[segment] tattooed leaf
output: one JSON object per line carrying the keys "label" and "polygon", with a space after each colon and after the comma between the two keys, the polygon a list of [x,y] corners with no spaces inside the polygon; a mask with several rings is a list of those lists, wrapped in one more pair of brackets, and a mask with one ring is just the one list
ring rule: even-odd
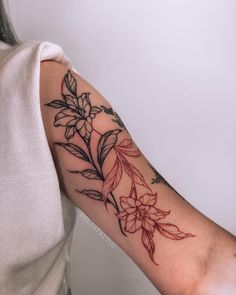
{"label": "tattooed leaf", "polygon": [[73,137],[76,131],[75,127],[73,126],[66,126],[65,133],[65,138],[68,140]]}
{"label": "tattooed leaf", "polygon": [[77,170],[66,170],[69,172],[75,174],[81,174],[81,171]]}
{"label": "tattooed leaf", "polygon": [[125,125],[117,113],[116,112],[114,113],[115,119],[112,119],[113,121],[117,123],[117,124],[128,132],[128,131]]}
{"label": "tattooed leaf", "polygon": [[167,238],[174,240],[181,240],[188,237],[193,237],[195,236],[189,233],[185,233],[179,230],[179,229],[176,225],[168,223],[157,223],[156,226],[157,230],[164,236]]}
{"label": "tattooed leaf", "polygon": [[75,96],[77,96],[77,82],[73,75],[72,75],[70,70],[69,69],[66,75],[65,74],[64,82],[68,90]]}
{"label": "tattooed leaf", "polygon": [[67,107],[66,101],[65,103],[63,100],[54,100],[49,103],[44,104],[47,106],[50,106],[54,108],[63,108]]}
{"label": "tattooed leaf", "polygon": [[100,180],[101,178],[97,173],[95,170],[91,169],[86,169],[82,171],[81,170],[81,174],[86,178],[91,179],[95,179]]}
{"label": "tattooed leaf", "polygon": [[131,164],[127,162],[123,162],[123,165],[126,172],[131,179],[133,181],[138,184],[143,186],[149,189],[150,189],[147,183],[146,183],[144,178],[140,171],[134,166]]}
{"label": "tattooed leaf", "polygon": [[80,174],[84,176],[86,178],[90,179],[94,179],[101,180],[101,177],[96,173],[98,172],[92,169],[86,169],[82,171],[76,170],[67,170],[71,173],[76,174]]}
{"label": "tattooed leaf", "polygon": [[[92,93],[88,92],[84,92],[79,96],[78,100],[79,98],[79,105],[82,110],[83,110],[84,116],[87,111],[86,108],[89,108],[89,111],[91,107],[90,94]],[[89,106],[86,105],[88,104]]]}
{"label": "tattooed leaf", "polygon": [[142,235],[142,241],[145,248],[147,250],[150,257],[152,261],[156,264],[153,257],[155,252],[155,245],[153,241],[153,234],[151,232],[144,229],[143,228]]}
{"label": "tattooed leaf", "polygon": [[77,113],[77,115],[79,115],[79,111],[78,113],[79,108],[78,101],[78,97],[75,96],[70,94],[64,94],[63,97],[65,101],[66,102],[68,107],[72,110],[76,111]]}
{"label": "tattooed leaf", "polygon": [[135,166],[131,165],[132,172],[134,176],[135,180],[136,183],[144,186],[148,188],[149,188],[149,187],[145,181],[145,180],[142,174],[141,173]]}
{"label": "tattooed leaf", "polygon": [[124,139],[117,145],[118,147],[128,149],[133,147],[133,143],[131,139],[127,138]]}
{"label": "tattooed leaf", "polygon": [[132,140],[127,138],[125,139],[123,139],[117,146],[120,152],[128,156],[133,157],[139,157],[141,154],[140,150],[137,148],[132,146],[134,145],[134,144]]}
{"label": "tattooed leaf", "polygon": [[109,108],[106,107],[102,105],[101,106],[103,110],[106,114],[111,115],[115,117],[116,118],[111,120],[113,121],[119,125],[119,126],[128,131],[124,124],[119,116],[111,107]]}
{"label": "tattooed leaf", "polygon": [[63,147],[72,154],[78,158],[79,158],[87,162],[90,162],[90,160],[88,156],[84,150],[80,147],[74,144],[70,143],[65,143],[55,142],[57,143],[53,143],[55,144]]}
{"label": "tattooed leaf", "polygon": [[103,184],[102,191],[103,198],[106,203],[109,193],[110,193],[116,188],[120,181],[122,176],[122,165],[118,157],[117,157],[115,161],[114,165],[107,176],[106,176],[105,180]]}
{"label": "tattooed leaf", "polygon": [[98,143],[97,151],[98,155],[98,161],[100,165],[101,166],[102,166],[105,159],[108,154],[112,148],[113,148],[117,141],[119,132],[123,131],[120,129],[114,129],[103,134]]}
{"label": "tattooed leaf", "polygon": [[60,126],[64,127],[67,126],[70,121],[76,119],[76,113],[72,110],[68,108],[64,108],[59,112],[57,113],[54,119],[54,126],[56,127]]}
{"label": "tattooed leaf", "polygon": [[93,106],[91,109],[90,114],[91,118],[94,118],[96,114],[100,113],[102,111],[101,108],[97,107],[98,106]]}
{"label": "tattooed leaf", "polygon": [[128,156],[133,157],[137,157],[141,156],[141,152],[138,150],[123,150],[122,153]]}
{"label": "tattooed leaf", "polygon": [[112,107],[108,108],[102,105],[101,106],[105,113],[112,115],[114,115],[114,112],[112,108],[110,108]]}
{"label": "tattooed leaf", "polygon": [[92,199],[101,201],[103,200],[101,192],[100,192],[96,190],[84,190],[80,191],[76,190],[78,192],[84,194],[88,197]]}

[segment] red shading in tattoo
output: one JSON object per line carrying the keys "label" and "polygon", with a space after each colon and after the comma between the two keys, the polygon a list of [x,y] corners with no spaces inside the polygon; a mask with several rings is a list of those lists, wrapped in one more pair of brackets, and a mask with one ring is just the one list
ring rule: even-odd
{"label": "red shading in tattoo", "polygon": [[[141,240],[144,247],[148,253],[151,260],[156,264],[154,257],[156,247],[154,243],[154,233],[159,232],[163,237],[174,240],[181,240],[195,235],[181,231],[178,226],[173,224],[160,222],[170,214],[170,211],[165,211],[157,208],[157,202],[158,198],[157,193],[152,190],[145,180],[143,175],[130,161],[131,158],[137,158],[141,156],[141,152],[130,138],[125,138],[118,143],[118,137],[121,132],[127,130],[117,118],[116,114],[111,108],[92,106],[90,99],[90,93],[85,92],[77,96],[77,81],[70,70],[63,79],[61,90],[62,99],[53,100],[45,105],[58,109],[63,109],[56,114],[54,122],[55,127],[65,127],[65,137],[68,142],[55,142],[54,144],[58,145],[64,148],[79,160],[85,162],[89,167],[83,170],[69,170],[70,173],[78,174],[92,181],[102,181],[102,190],[100,191],[93,189],[77,190],[75,191],[91,199],[103,202],[108,211],[108,205],[112,206],[116,210],[116,214],[121,232],[125,235],[137,232],[141,232]],[[119,126],[119,128],[107,131],[103,134],[93,127],[93,121],[98,114],[103,111],[107,114],[115,116],[114,120]],[[114,195],[114,191],[118,186],[124,174],[126,174],[130,180],[130,189],[128,195],[119,197],[117,201]],[[103,172],[103,166],[106,158],[112,149],[115,153],[115,159],[111,169],[105,177]],[[99,136],[96,159],[92,153],[90,141],[94,132]],[[80,136],[85,144],[85,148],[69,142],[75,135]],[[142,193],[139,191],[142,187]]]}

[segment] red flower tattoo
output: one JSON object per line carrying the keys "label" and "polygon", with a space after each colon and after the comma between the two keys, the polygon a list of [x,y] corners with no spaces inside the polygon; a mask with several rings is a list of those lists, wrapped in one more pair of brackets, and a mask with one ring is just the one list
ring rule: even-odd
{"label": "red flower tattoo", "polygon": [[156,222],[164,218],[170,213],[170,211],[166,212],[159,209],[155,207],[157,200],[157,193],[153,194],[147,193],[137,198],[129,196],[127,197],[120,197],[120,204],[123,210],[123,211],[117,214],[118,218],[125,222],[125,230],[130,233],[135,233],[138,229],[143,229],[150,232],[154,232],[155,228]]}
{"label": "red flower tattoo", "polygon": [[[75,190],[76,192],[96,201],[103,202],[106,207],[111,206],[116,210],[116,215],[120,229],[123,235],[133,234],[140,230],[142,244],[148,253],[151,260],[156,264],[157,263],[154,257],[156,246],[154,242],[154,234],[157,232],[168,239],[177,240],[181,240],[190,237],[194,237],[194,235],[181,231],[178,226],[173,224],[160,222],[170,214],[170,211],[164,211],[157,207],[158,199],[157,193],[152,191],[141,171],[134,164],[130,162],[130,158],[137,158],[141,156],[141,152],[130,138],[125,138],[118,143],[120,133],[127,130],[116,112],[111,108],[103,106],[92,106],[90,99],[90,93],[85,92],[78,96],[77,93],[77,81],[69,69],[62,82],[61,93],[63,99],[54,100],[44,105],[58,109],[63,109],[55,115],[54,127],[65,127],[65,137],[68,142],[55,142],[55,144],[64,148],[79,160],[84,162],[88,167],[83,170],[67,170],[70,172],[88,179],[92,182],[102,182],[102,190],[93,189]],[[115,117],[111,120],[119,126],[117,129],[109,130],[103,134],[93,128],[93,121],[97,114],[101,113],[103,110],[105,114]],[[124,174],[126,174],[130,180],[130,186],[129,191],[126,196],[119,196],[115,197],[114,192],[119,185]],[[105,176],[104,171],[104,163],[108,155],[113,149],[115,156],[113,164],[109,172]],[[97,145],[97,155],[95,157],[91,150],[91,138],[95,132],[100,136]],[[80,137],[85,144],[86,149],[68,141],[76,135]],[[167,185],[168,183],[155,171],[156,179],[152,179],[152,184],[161,182]]]}

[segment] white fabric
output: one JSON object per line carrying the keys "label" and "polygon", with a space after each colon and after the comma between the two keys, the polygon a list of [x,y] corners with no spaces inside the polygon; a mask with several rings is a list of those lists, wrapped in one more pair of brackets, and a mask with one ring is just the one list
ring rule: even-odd
{"label": "white fabric", "polygon": [[76,217],[76,208],[73,204],[60,189],[56,171],[46,136],[41,115],[39,89],[40,83],[40,60],[52,59],[64,64],[74,70],[70,61],[63,52],[61,47],[53,43],[34,40],[29,40],[14,46],[10,46],[0,41],[0,295],[63,295],[67,293],[69,281],[69,265],[68,261],[74,225]]}

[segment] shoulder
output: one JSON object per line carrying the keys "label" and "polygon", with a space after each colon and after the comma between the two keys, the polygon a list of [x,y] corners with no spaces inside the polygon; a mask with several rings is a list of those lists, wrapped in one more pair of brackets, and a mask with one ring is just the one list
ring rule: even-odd
{"label": "shoulder", "polygon": [[56,95],[60,94],[61,84],[63,80],[64,77],[69,69],[66,65],[63,64],[53,60],[44,60],[46,61],[41,61],[40,68],[40,99],[44,101],[45,99],[46,101],[49,97],[53,97]]}

